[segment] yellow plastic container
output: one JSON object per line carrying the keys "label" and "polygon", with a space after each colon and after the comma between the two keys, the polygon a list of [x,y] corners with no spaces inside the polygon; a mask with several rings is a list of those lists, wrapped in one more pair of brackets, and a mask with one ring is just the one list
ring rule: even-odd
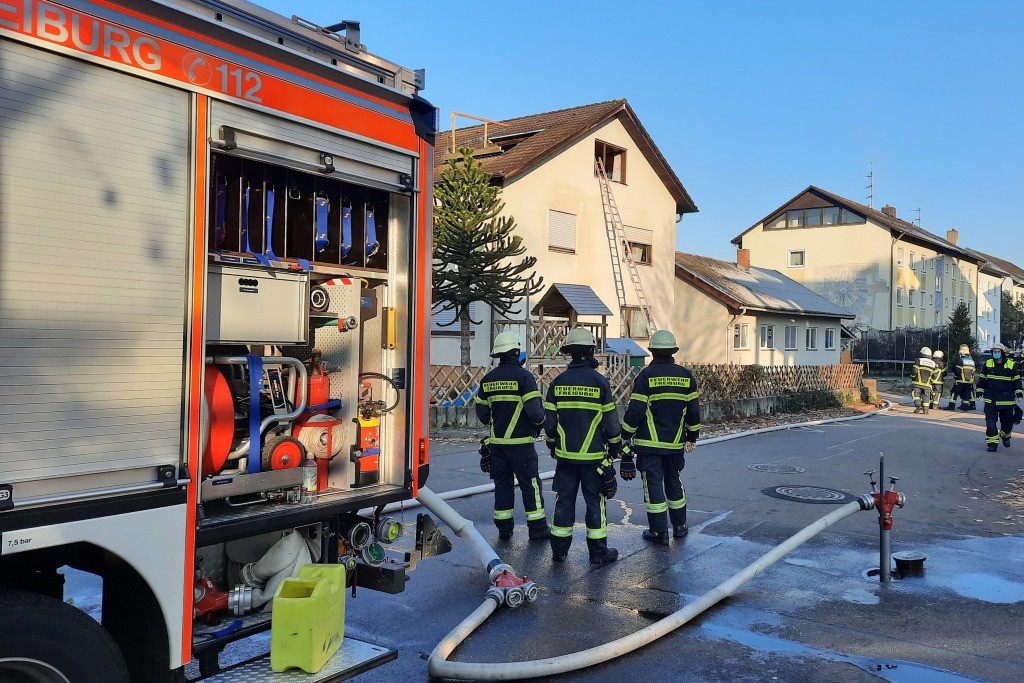
{"label": "yellow plastic container", "polygon": [[279,586],[273,599],[271,638],[271,668],[277,673],[292,668],[300,668],[308,673],[317,673],[340,648],[344,634],[344,619],[346,576],[344,566],[339,564],[308,564],[299,569],[298,577],[285,579]]}

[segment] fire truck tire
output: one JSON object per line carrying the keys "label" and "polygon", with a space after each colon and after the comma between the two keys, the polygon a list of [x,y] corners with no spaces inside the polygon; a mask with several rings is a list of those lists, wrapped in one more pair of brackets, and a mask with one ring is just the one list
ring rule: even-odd
{"label": "fire truck tire", "polygon": [[15,681],[22,683],[129,683],[129,676],[122,653],[108,632],[86,613],[59,600],[30,592],[0,589],[0,681]]}

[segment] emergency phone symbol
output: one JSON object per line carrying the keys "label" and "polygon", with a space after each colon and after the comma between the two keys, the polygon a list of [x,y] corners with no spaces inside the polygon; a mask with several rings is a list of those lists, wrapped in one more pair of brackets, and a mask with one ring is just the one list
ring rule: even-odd
{"label": "emergency phone symbol", "polygon": [[204,86],[210,82],[213,76],[213,69],[206,57],[196,53],[189,53],[183,58],[182,67],[188,81],[193,84],[199,86]]}

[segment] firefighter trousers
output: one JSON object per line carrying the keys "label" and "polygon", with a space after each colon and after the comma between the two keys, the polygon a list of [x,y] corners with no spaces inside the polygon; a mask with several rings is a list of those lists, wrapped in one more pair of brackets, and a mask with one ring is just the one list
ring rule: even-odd
{"label": "firefighter trousers", "polygon": [[490,445],[491,463],[491,477],[494,482],[494,522],[499,531],[510,531],[514,528],[515,480],[518,480],[529,529],[540,531],[548,529],[543,499],[542,485],[539,475],[538,456],[533,443],[518,445]]}
{"label": "firefighter trousers", "polygon": [[551,529],[551,545],[554,556],[565,556],[571,545],[576,508],[577,492],[581,489],[586,505],[585,521],[587,532],[587,544],[591,559],[601,558],[605,556],[608,548],[605,498],[603,494],[602,478],[597,471],[601,461],[572,462],[559,459],[557,463],[553,483],[555,501]]}
{"label": "firefighter trousers", "polygon": [[985,402],[984,410],[986,429],[986,444],[998,444],[1000,438],[1007,439],[1011,437],[1013,425],[1013,406],[997,406],[993,403]]}
{"label": "firefighter trousers", "polygon": [[681,478],[681,472],[685,463],[683,453],[667,455],[644,454],[638,450],[637,457],[637,468],[641,474],[649,528],[653,532],[667,532],[669,520],[674,528],[680,529],[686,526],[686,500],[685,491]]}
{"label": "firefighter trousers", "polygon": [[932,391],[931,386],[927,386],[927,387],[914,385],[912,389],[912,396],[917,407],[921,407],[927,410],[931,407],[932,399]]}
{"label": "firefighter trousers", "polygon": [[963,405],[965,404],[971,407],[974,407],[975,398],[974,387],[973,383],[963,382],[956,382],[951,391],[950,402],[954,404],[958,397]]}

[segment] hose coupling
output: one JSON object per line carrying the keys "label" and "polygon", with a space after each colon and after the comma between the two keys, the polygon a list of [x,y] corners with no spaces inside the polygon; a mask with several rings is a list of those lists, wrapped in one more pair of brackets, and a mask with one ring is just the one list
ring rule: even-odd
{"label": "hose coupling", "polygon": [[529,581],[522,586],[527,602],[531,604],[537,600],[539,596],[539,587],[534,581]]}
{"label": "hose coupling", "polygon": [[515,573],[513,569],[509,565],[502,563],[498,563],[489,569],[489,579],[493,584],[502,573],[507,572],[514,575]]}
{"label": "hose coupling", "polygon": [[492,586],[488,590],[486,594],[486,599],[490,599],[496,602],[497,607],[504,605],[504,591],[500,588]]}
{"label": "hose coupling", "polygon": [[256,563],[254,562],[243,565],[240,573],[243,581],[246,586],[256,589],[262,589],[265,587],[266,581],[256,576],[254,571]]}
{"label": "hose coupling", "polygon": [[249,586],[240,584],[231,589],[228,594],[228,608],[231,613],[236,616],[242,616],[253,608],[253,588]]}
{"label": "hose coupling", "polygon": [[864,494],[858,497],[857,501],[859,504],[862,511],[870,510],[875,508],[875,499],[873,494]]}
{"label": "hose coupling", "polygon": [[522,586],[514,586],[505,589],[505,602],[507,606],[514,609],[523,605],[526,599],[525,593]]}

